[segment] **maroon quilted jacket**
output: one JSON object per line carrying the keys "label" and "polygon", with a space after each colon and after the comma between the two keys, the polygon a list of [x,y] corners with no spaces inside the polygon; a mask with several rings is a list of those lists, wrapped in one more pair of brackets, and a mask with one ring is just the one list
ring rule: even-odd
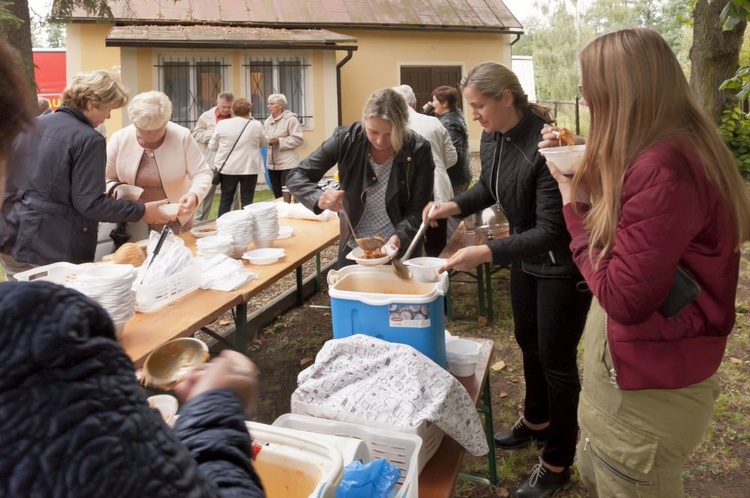
{"label": "maroon quilted jacket", "polygon": [[[724,354],[726,339],[734,324],[739,261],[731,213],[714,186],[709,183],[696,152],[689,144],[672,139],[657,144],[641,154],[627,171],[624,180],[621,216],[613,249],[595,269],[588,254],[589,240],[581,216],[576,214],[569,203],[564,209],[565,220],[572,237],[571,247],[575,261],[595,296],[607,314],[607,334],[618,386],[623,389],[675,389],[701,382],[715,373]],[[699,298],[670,320],[658,312],[671,287],[678,263],[688,269],[703,288]]]}

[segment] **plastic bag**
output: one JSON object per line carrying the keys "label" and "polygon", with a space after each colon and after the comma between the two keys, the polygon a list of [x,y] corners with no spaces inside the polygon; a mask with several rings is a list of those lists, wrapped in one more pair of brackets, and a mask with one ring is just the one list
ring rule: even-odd
{"label": "plastic bag", "polygon": [[401,470],[385,459],[379,459],[364,465],[361,461],[355,461],[345,466],[342,479],[336,493],[336,498],[387,498],[391,496],[401,475]]}

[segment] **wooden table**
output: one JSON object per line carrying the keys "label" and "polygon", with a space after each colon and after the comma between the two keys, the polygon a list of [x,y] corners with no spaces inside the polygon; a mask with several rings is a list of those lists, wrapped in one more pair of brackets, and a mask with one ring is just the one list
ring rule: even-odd
{"label": "wooden table", "polygon": [[[451,437],[445,435],[440,446],[434,455],[426,464],[419,477],[419,497],[424,498],[452,497],[459,474],[465,450]],[[494,341],[487,339],[464,338],[475,341],[481,344],[482,354],[473,377],[455,377],[467,390],[471,398],[483,414],[485,421],[485,431],[489,447],[488,462],[491,484],[497,484],[491,405],[491,395],[489,379],[489,364],[494,346]]]}
{"label": "wooden table", "polygon": [[[247,303],[255,296],[292,271],[297,272],[297,293],[301,297],[302,277],[302,264],[313,257],[318,256],[321,251],[336,242],[339,236],[339,220],[335,217],[325,222],[293,219],[282,219],[281,224],[293,226],[294,232],[290,238],[275,241],[274,247],[285,249],[286,256],[273,265],[255,266],[244,260],[245,267],[259,273],[258,277],[239,289],[230,292],[199,290],[181,298],[170,304],[151,313],[138,313],[126,324],[120,343],[137,367],[141,366],[148,354],[159,345],[174,338],[189,336],[211,323],[231,309],[235,308],[236,344],[240,349],[245,347],[247,323]],[[196,237],[189,233],[180,235],[194,253]]]}

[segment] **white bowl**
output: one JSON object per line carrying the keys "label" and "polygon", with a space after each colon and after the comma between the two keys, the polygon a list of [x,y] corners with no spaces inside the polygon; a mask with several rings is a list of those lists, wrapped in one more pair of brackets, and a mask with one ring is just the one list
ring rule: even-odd
{"label": "white bowl", "polygon": [[539,149],[539,152],[544,156],[546,160],[552,163],[565,175],[570,175],[574,174],[584,154],[586,145],[581,145],[567,146]]}
{"label": "white bowl", "polygon": [[277,262],[280,258],[285,256],[285,250],[278,248],[262,248],[260,249],[255,249],[247,252],[242,255],[242,258],[247,260],[254,265],[268,265]]}
{"label": "white bowl", "polygon": [[410,267],[415,280],[426,283],[437,282],[440,277],[438,273],[438,269],[446,264],[447,260],[441,258],[429,257],[420,257],[418,258],[413,258],[404,262],[404,264]]}
{"label": "white bowl", "polygon": [[462,339],[454,339],[446,343],[446,355],[449,368],[452,374],[457,377],[466,377],[474,375],[481,351],[479,344],[473,341]]}
{"label": "white bowl", "polygon": [[397,251],[391,248],[390,244],[385,244],[383,247],[387,255],[379,258],[369,259],[362,258],[364,251],[360,247],[354,248],[351,252],[346,255],[346,259],[355,261],[357,264],[365,266],[379,266],[384,264],[391,260],[391,256]]}
{"label": "white bowl", "polygon": [[280,225],[279,228],[278,234],[276,238],[279,239],[284,239],[288,238],[292,236],[294,230],[292,226],[284,225]]}
{"label": "white bowl", "polygon": [[190,231],[193,236],[197,238],[202,238],[210,236],[217,235],[218,231],[216,224],[208,224],[210,225],[205,225],[192,228]]}
{"label": "white bowl", "polygon": [[134,266],[129,264],[116,264],[103,264],[91,267],[84,272],[81,276],[85,279],[108,280],[118,280],[130,278],[134,275]]}
{"label": "white bowl", "polygon": [[178,400],[170,395],[162,394],[148,397],[147,399],[149,407],[158,409],[165,423],[171,427],[174,425],[176,415],[178,408]]}
{"label": "white bowl", "polygon": [[181,205],[178,203],[170,203],[163,205],[159,206],[159,211],[166,216],[172,217],[176,217],[180,209]]}

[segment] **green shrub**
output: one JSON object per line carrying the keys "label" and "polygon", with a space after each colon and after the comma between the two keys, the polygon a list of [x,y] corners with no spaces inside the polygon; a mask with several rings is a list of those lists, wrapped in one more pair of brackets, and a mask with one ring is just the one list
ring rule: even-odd
{"label": "green shrub", "polygon": [[734,108],[725,110],[722,114],[720,128],[720,132],[728,146],[734,155],[741,174],[746,178],[750,178],[750,116],[746,115],[742,109],[736,107]]}

